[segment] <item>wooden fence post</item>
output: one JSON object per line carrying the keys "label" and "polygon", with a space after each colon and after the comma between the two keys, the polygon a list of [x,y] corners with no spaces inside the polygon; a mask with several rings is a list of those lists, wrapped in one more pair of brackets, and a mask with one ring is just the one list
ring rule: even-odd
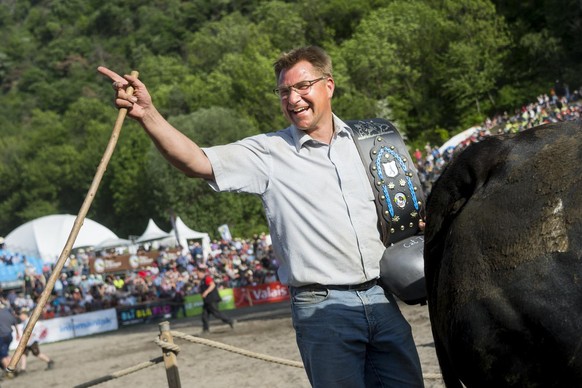
{"label": "wooden fence post", "polygon": [[[181,388],[181,385],[178,367],[176,354],[172,351],[167,349],[162,348],[163,356],[169,388]],[[160,340],[165,343],[174,344],[172,336],[170,330],[170,325],[168,321],[164,321],[159,324],[160,330]]]}

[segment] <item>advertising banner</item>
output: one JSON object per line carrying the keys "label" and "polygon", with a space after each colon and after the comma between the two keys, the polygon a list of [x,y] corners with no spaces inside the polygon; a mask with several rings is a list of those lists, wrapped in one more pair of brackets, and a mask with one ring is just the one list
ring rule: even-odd
{"label": "advertising banner", "polygon": [[[187,295],[185,298],[185,302],[186,316],[188,317],[200,315],[202,314],[202,309],[203,303],[202,298],[200,294],[196,294],[192,295]],[[223,289],[219,290],[219,294],[222,300],[219,304],[219,310],[228,310],[235,309],[235,303],[233,289]]]}
{"label": "advertising banner", "polygon": [[134,306],[117,307],[117,315],[120,326],[125,326],[161,320],[171,318],[173,306],[171,302],[165,301],[160,301],[156,302],[146,303]]}
{"label": "advertising banner", "polygon": [[284,285],[279,282],[270,283],[254,286],[234,288],[234,296],[236,308],[251,306],[260,304],[280,302],[285,300],[289,300],[290,294],[287,286]]}
{"label": "advertising banner", "polygon": [[[30,338],[29,343],[36,341],[40,344],[60,341],[110,331],[118,330],[118,325],[115,308],[93,312],[56,318],[47,320],[40,320],[36,322]],[[15,330],[13,330],[13,339],[10,348],[15,350],[20,339]],[[24,327],[20,323],[20,331],[24,332]]]}
{"label": "advertising banner", "polygon": [[[148,252],[140,250],[137,254],[131,254],[113,255],[98,257],[89,257],[89,268],[91,274],[99,274],[120,272],[144,269],[153,265],[154,261],[160,256],[161,252],[157,251],[150,251]],[[176,259],[178,255],[178,250],[175,249],[164,252],[168,259],[168,260]]]}

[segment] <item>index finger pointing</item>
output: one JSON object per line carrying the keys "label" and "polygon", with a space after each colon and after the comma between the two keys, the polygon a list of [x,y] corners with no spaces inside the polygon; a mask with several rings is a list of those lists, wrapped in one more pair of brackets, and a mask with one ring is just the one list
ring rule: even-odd
{"label": "index finger pointing", "polygon": [[109,78],[113,81],[122,83],[120,84],[124,86],[127,82],[123,77],[111,70],[103,66],[99,66],[97,69],[98,72],[104,75]]}

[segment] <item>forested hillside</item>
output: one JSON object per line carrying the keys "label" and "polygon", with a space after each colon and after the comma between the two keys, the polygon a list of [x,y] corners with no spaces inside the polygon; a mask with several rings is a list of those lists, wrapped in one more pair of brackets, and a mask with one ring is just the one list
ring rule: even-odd
{"label": "forested hillside", "polygon": [[[231,141],[249,135],[286,127],[272,88],[276,85],[271,64],[281,52],[307,43],[323,46],[333,57],[336,83],[335,112],[344,119],[383,117],[394,121],[410,145],[439,144],[456,133],[496,113],[515,109],[556,85],[582,85],[582,4],[576,0],[438,0],[300,0],[296,1],[236,0],[0,0],[0,236],[26,221],[52,213],[77,214],[93,178],[117,117],[110,82],[95,71],[102,64],[122,74],[137,69],[159,108],[169,120],[203,146]],[[262,208],[257,197],[213,193],[204,182],[186,179],[164,162],[140,127],[127,119],[117,147],[88,216],[114,230],[121,238],[142,233],[150,217],[168,230],[171,210],[191,227],[216,234],[217,225],[229,224],[234,235],[247,235],[266,230]]]}

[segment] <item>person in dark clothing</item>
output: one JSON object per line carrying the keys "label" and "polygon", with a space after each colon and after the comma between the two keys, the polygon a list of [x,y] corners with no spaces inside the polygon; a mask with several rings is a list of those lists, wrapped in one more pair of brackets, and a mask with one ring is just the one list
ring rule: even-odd
{"label": "person in dark clothing", "polygon": [[204,334],[209,332],[209,318],[211,314],[216,318],[221,320],[232,328],[234,327],[234,321],[218,310],[218,305],[221,300],[217,287],[212,277],[207,272],[207,267],[203,265],[199,265],[197,268],[197,275],[200,280],[200,291],[203,301],[203,311],[202,316],[203,330]]}
{"label": "person in dark clothing", "polygon": [[0,303],[0,358],[1,364],[3,371],[7,367],[10,361],[9,351],[9,347],[13,339],[12,330],[13,326],[15,328],[18,335],[20,334],[17,327],[18,321],[15,315],[10,307],[5,304]]}
{"label": "person in dark clothing", "polygon": [[[47,364],[46,370],[51,370],[54,366],[54,361],[49,357],[45,354],[41,352],[39,344],[37,340],[29,340],[29,342],[25,348],[24,353],[21,358],[20,362],[21,366],[19,374],[25,373],[27,366],[27,359],[30,353],[37,358]],[[29,319],[30,312],[26,309],[21,309],[19,313],[19,318],[21,321],[24,329],[27,326]]]}

